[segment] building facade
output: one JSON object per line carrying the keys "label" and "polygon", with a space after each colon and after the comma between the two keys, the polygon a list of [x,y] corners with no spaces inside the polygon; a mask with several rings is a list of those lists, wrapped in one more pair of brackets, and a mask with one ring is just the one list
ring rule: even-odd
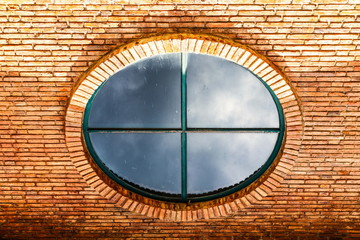
{"label": "building facade", "polygon": [[[360,46],[360,4],[359,0],[319,1],[276,0],[210,1],[94,0],[85,1],[69,0],[0,1],[0,132],[0,239],[113,239],[210,239],[360,239],[360,233]],[[87,76],[114,54],[125,52],[155,42],[158,53],[180,51],[186,42],[186,51],[209,53],[235,59],[236,51],[231,52],[232,47],[248,52],[240,63],[269,81],[279,75],[279,85],[273,87],[280,100],[285,113],[287,131],[282,157],[257,185],[231,196],[195,205],[173,204],[143,198],[112,185],[92,164],[83,145],[81,132],[82,108],[73,101],[85,102],[91,90],[78,94]],[[148,56],[146,51],[138,51],[129,62],[137,60],[135,55]],[[221,44],[221,48],[211,47],[213,43]],[[258,70],[262,63],[266,68]]]}

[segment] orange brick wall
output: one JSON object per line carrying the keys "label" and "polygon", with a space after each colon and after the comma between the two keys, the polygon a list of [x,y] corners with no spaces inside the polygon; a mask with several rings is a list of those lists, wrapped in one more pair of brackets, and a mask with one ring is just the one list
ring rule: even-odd
{"label": "orange brick wall", "polygon": [[[166,1],[104,0],[0,0],[0,197],[0,239],[35,239],[104,238],[176,239],[180,238],[197,239],[322,239],[360,239],[360,2],[356,0],[236,0],[231,1],[219,0],[170,0]],[[178,32],[195,34],[204,33],[229,38],[249,47],[266,57],[284,72],[298,97],[303,116],[303,136],[299,156],[288,174],[282,176],[278,186],[272,193],[251,206],[242,208],[227,216],[191,221],[171,221],[148,217],[117,206],[102,196],[83,179],[71,160],[65,141],[65,113],[72,91],[81,74],[100,58],[116,46],[156,34]]]}

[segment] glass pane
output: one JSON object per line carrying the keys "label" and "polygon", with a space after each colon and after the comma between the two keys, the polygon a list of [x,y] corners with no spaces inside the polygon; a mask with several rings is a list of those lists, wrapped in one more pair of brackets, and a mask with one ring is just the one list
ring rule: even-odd
{"label": "glass pane", "polygon": [[92,104],[89,119],[89,127],[94,128],[106,128],[110,127],[117,128],[181,128],[181,104],[180,100],[181,90],[181,61],[180,54],[165,54],[149,58],[135,63],[128,66],[111,77],[108,80],[97,93]]}
{"label": "glass pane", "polygon": [[267,89],[259,79],[249,71],[237,64],[217,57],[205,55],[193,54],[189,54],[188,60],[187,77],[187,94],[188,127],[197,128],[275,128],[279,127],[279,120],[276,105]]}
{"label": "glass pane", "polygon": [[147,189],[174,194],[181,194],[181,137],[179,133],[121,133],[91,132],[90,138],[96,153],[105,165],[115,174],[128,181]]}
{"label": "glass pane", "polygon": [[273,150],[279,133],[241,132],[243,133],[188,133],[188,142],[187,146],[188,152],[187,158],[188,184],[188,194],[201,194],[217,190],[221,188],[228,187],[241,182],[251,175],[263,165],[267,161]]}

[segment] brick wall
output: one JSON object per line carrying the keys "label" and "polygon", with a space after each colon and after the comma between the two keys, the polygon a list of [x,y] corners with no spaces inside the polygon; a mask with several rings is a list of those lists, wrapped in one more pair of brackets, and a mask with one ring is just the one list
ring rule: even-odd
{"label": "brick wall", "polygon": [[[266,0],[218,1],[176,0],[170,1],[50,0],[0,0],[0,184],[0,239],[69,238],[140,238],[241,239],[360,239],[360,234],[360,120],[360,2],[356,0],[316,0],[312,1],[284,0]],[[284,72],[300,101],[304,127],[301,147],[297,158],[289,173],[283,176],[278,187],[256,204],[241,208],[226,217],[188,221],[171,221],[145,216],[113,204],[87,183],[71,161],[65,138],[65,115],[71,94],[80,77],[91,65],[116,46],[156,34],[177,32],[199,34],[210,34],[228,38],[247,46],[265,56]]]}

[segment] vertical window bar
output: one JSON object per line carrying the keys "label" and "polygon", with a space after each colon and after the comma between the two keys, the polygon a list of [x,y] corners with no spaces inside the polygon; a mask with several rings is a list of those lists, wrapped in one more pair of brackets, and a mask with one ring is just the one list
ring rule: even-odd
{"label": "vertical window bar", "polygon": [[188,201],[187,200],[187,162],[186,158],[187,152],[187,141],[186,137],[187,137],[185,132],[182,132],[181,135],[181,148],[182,146],[181,153],[181,177],[182,183],[181,188],[182,186],[181,196],[181,200],[184,202]]}
{"label": "vertical window bar", "polygon": [[182,131],[186,131],[187,125],[187,105],[186,80],[187,62],[187,54],[185,53],[181,53],[181,109],[181,115]]}
{"label": "vertical window bar", "polygon": [[181,127],[182,131],[181,136],[181,165],[182,193],[181,195],[182,201],[186,202],[187,200],[187,148],[186,131],[185,133],[187,126],[187,105],[186,80],[187,58],[187,54],[185,53],[181,53]]}

